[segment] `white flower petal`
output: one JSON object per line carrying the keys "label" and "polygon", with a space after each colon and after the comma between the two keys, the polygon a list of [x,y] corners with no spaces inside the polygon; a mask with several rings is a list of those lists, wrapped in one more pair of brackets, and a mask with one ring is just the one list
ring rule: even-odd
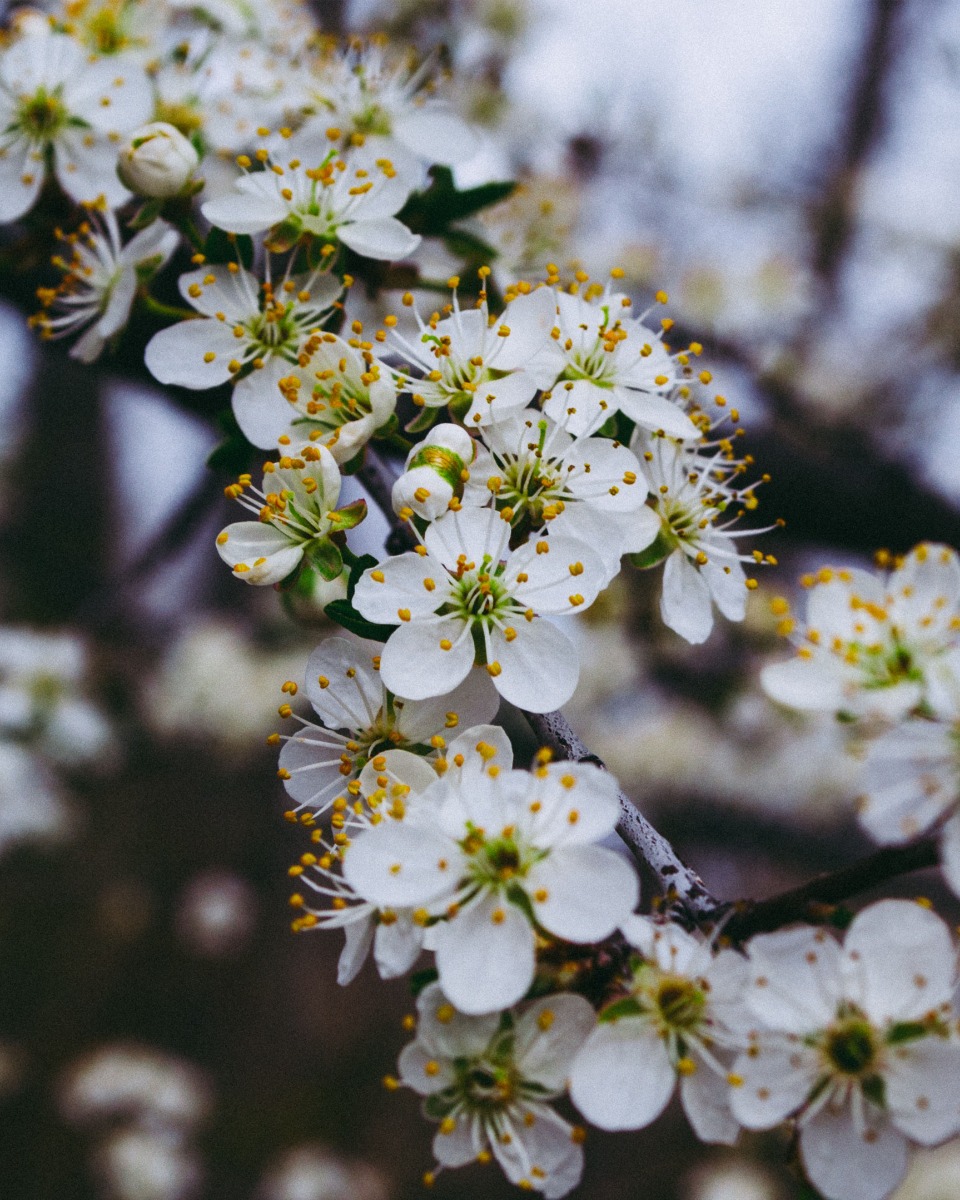
{"label": "white flower petal", "polygon": [[421,953],[423,942],[423,927],[414,922],[409,911],[402,911],[395,914],[396,919],[390,923],[378,923],[374,943],[374,956],[381,979],[390,979],[402,976],[410,970]]}
{"label": "white flower petal", "polygon": [[608,936],[632,913],[639,899],[639,881],[629,862],[616,852],[601,846],[566,846],[553,851],[529,870],[525,889],[531,900],[537,921],[547,930],[568,941],[579,943],[597,942]]}
{"label": "white flower petal", "polygon": [[0,159],[0,222],[9,223],[19,218],[33,206],[42,186],[46,173],[42,152],[32,143],[24,138],[7,145]]}
{"label": "white flower petal", "polygon": [[229,327],[215,320],[201,318],[182,322],[156,333],[146,347],[145,356],[146,366],[159,382],[199,390],[217,386],[227,381],[231,375],[229,363],[235,357],[237,344]]}
{"label": "white flower petal", "polygon": [[501,695],[512,704],[531,712],[548,712],[562,707],[573,696],[579,677],[579,663],[576,649],[566,635],[546,619],[537,617],[528,622],[524,619],[518,621],[516,637],[509,642],[501,631],[494,629],[490,635],[491,661],[499,663],[501,671],[494,679],[494,684]]}
{"label": "white flower petal", "polygon": [[741,1128],[730,1108],[730,1086],[725,1078],[705,1063],[697,1059],[695,1073],[680,1078],[680,1092],[682,1105],[693,1130],[699,1139],[708,1143],[733,1145],[736,1141]]}
{"label": "white flower petal", "polygon": [[561,993],[536,1001],[524,1010],[516,1023],[514,1033],[514,1061],[523,1079],[537,1083],[551,1095],[558,1095],[564,1091],[574,1058],[596,1023],[596,1014],[590,1003],[582,996]]}
{"label": "white flower petal", "polygon": [[339,241],[362,256],[378,260],[395,261],[408,257],[417,247],[422,239],[391,215],[369,220],[359,220],[340,226],[337,231]]}
{"label": "white flower petal", "polygon": [[411,551],[383,561],[376,567],[364,572],[357,584],[353,600],[354,606],[367,620],[380,623],[397,624],[401,621],[399,610],[407,610],[413,618],[431,616],[443,602],[447,589],[447,579],[439,564],[428,556],[421,556]]}
{"label": "white flower petal", "polygon": [[800,1136],[801,1159],[809,1179],[827,1200],[884,1200],[905,1175],[908,1159],[906,1139],[885,1120],[859,1131],[849,1109],[849,1105],[838,1111],[826,1108],[802,1128]]}
{"label": "white flower petal", "polygon": [[870,1019],[879,1024],[888,1020],[903,1021],[918,1019],[951,999],[956,977],[956,954],[949,928],[934,912],[913,902],[902,900],[882,900],[861,911],[847,930],[844,946],[845,969],[847,977],[846,994],[861,1005]]}
{"label": "white flower petal", "polygon": [[[259,586],[280,582],[290,574],[303,558],[303,547],[293,544],[272,524],[256,522],[239,522],[227,526],[218,537],[216,545],[220,557],[233,568],[236,576],[245,582]],[[246,569],[238,571],[238,566]]]}
{"label": "white flower petal", "polygon": [[401,625],[388,639],[381,656],[381,678],[390,691],[413,700],[421,700],[436,696],[445,696],[454,691],[465,679],[474,663],[475,651],[473,642],[462,621],[452,617],[429,623],[412,622]]}
{"label": "white flower petal", "polygon": [[731,1087],[729,1102],[734,1118],[742,1125],[751,1129],[769,1129],[779,1124],[806,1102],[816,1082],[820,1068],[819,1056],[815,1051],[799,1043],[777,1038],[763,1039],[735,1061],[731,1078],[738,1082]]}
{"label": "white flower petal", "polygon": [[570,1094],[575,1105],[591,1123],[605,1130],[639,1129],[648,1125],[660,1115],[672,1096],[676,1081],[676,1076],[663,1041],[646,1022],[632,1017],[600,1024],[590,1035],[574,1062],[571,1075]]}
{"label": "white flower petal", "polygon": [[681,550],[676,550],[667,558],[664,570],[663,587],[660,605],[662,619],[666,625],[692,644],[700,644],[706,640],[713,628],[713,617],[711,593],[706,580]]}
{"label": "white flower petal", "polygon": [[344,925],[345,943],[338,962],[337,981],[340,986],[346,986],[353,981],[363,966],[373,942],[374,934],[374,923],[371,915]]}
{"label": "white flower petal", "polygon": [[464,1013],[484,1013],[505,1009],[522,998],[533,981],[535,964],[534,934],[528,920],[521,910],[497,895],[485,895],[435,930],[436,961],[442,988],[454,1006]]}
{"label": "white flower petal", "polygon": [[499,1013],[468,1015],[454,1009],[438,983],[432,983],[423,990],[417,1000],[418,1017],[417,1036],[431,1053],[437,1056],[452,1058],[473,1058],[483,1055],[499,1026]]}
{"label": "white flower petal", "polygon": [[768,665],[761,671],[760,682],[765,692],[776,702],[790,708],[819,711],[836,711],[845,708],[845,696],[842,671],[835,660],[820,657],[807,659],[798,657],[784,662]]}
{"label": "white flower petal", "polygon": [[750,974],[745,991],[745,1000],[751,1010],[765,1028],[790,1033],[803,1034],[826,1028],[834,1018],[842,994],[841,967],[841,951],[835,939],[823,931],[805,927],[756,936],[749,943]]}
{"label": "white flower petal", "polygon": [[935,1145],[960,1132],[960,1043],[933,1036],[929,1036],[894,1048],[890,1054],[885,1072],[885,1101],[894,1125],[911,1139],[924,1145]]}
{"label": "white flower petal", "polygon": [[407,821],[386,821],[355,837],[344,857],[343,875],[346,881],[358,895],[382,908],[413,907],[427,904],[455,888],[460,862],[456,846],[443,836]]}

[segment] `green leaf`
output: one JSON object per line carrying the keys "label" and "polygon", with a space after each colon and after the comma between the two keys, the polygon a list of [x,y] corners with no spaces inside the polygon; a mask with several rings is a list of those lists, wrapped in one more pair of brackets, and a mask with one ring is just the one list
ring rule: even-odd
{"label": "green leaf", "polygon": [[308,552],[312,564],[323,579],[329,581],[340,575],[343,569],[343,558],[339,549],[333,542],[327,539],[312,542]]}
{"label": "green leaf", "polygon": [[368,621],[346,600],[336,600],[327,605],[324,612],[330,619],[344,628],[360,637],[380,642],[385,642],[395,630],[396,626],[376,624]]}
{"label": "green leaf", "polygon": [[418,996],[429,984],[435,982],[439,977],[438,971],[434,968],[426,968],[413,972],[410,977],[410,984],[411,990],[414,996]]}
{"label": "green leaf", "polygon": [[430,236],[445,236],[453,223],[462,220],[509,197],[517,187],[516,181],[492,182],[461,191],[456,188],[451,169],[435,165],[431,170],[432,182],[428,189],[411,197],[397,217],[413,231]]}
{"label": "green leaf", "polygon": [[209,263],[226,263],[239,261],[248,270],[253,263],[253,242],[249,236],[232,234],[214,227],[207,236],[203,252]]}
{"label": "green leaf", "polygon": [[475,261],[480,264],[485,264],[490,262],[498,256],[498,252],[483,239],[467,231],[458,229],[451,229],[445,234],[443,239],[445,247],[454,255],[470,262]]}

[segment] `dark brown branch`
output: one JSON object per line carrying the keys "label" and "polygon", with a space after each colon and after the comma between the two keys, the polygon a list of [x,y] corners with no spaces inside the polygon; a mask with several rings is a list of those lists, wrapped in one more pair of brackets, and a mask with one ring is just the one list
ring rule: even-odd
{"label": "dark brown branch", "polygon": [[[885,847],[837,871],[820,875],[803,885],[760,902],[740,901],[734,904],[735,914],[724,924],[723,935],[736,945],[756,934],[772,931],[794,922],[821,923],[829,919],[834,907],[842,901],[879,886],[901,875],[937,865],[939,858],[939,840],[934,836],[903,846]],[[729,906],[722,906],[712,915],[719,917],[729,911]]]}

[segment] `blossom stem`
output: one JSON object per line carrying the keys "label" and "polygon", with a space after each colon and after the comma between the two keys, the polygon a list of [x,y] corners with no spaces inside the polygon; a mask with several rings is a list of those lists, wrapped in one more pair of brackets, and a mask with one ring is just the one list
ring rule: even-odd
{"label": "blossom stem", "polygon": [[169,321],[178,322],[198,316],[193,310],[173,305],[169,305],[156,299],[144,288],[140,288],[139,297],[145,309],[152,314]]}
{"label": "blossom stem", "polygon": [[[802,885],[761,901],[740,901],[733,904],[733,915],[723,926],[723,936],[734,944],[740,944],[755,934],[773,931],[793,922],[821,924],[831,919],[836,905],[849,898],[907,873],[935,866],[939,861],[939,841],[937,837],[928,837],[905,845],[885,847],[833,872],[822,874]],[[718,917],[730,911],[731,905],[722,905],[712,915]]]}

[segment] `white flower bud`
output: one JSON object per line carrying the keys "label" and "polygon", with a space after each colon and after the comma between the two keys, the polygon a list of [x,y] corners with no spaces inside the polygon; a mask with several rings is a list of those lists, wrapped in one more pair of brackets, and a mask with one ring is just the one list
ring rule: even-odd
{"label": "white flower bud", "polygon": [[408,456],[407,469],[396,481],[392,495],[393,509],[400,515],[406,508],[428,521],[435,520],[447,510],[452,499],[462,497],[464,484],[468,476],[466,468],[474,459],[476,450],[474,441],[466,431],[459,426],[450,423],[437,425],[429,434],[427,440],[413,448]]}
{"label": "white flower bud", "polygon": [[130,135],[118,155],[117,172],[124,185],[137,195],[154,198],[167,198],[177,195],[186,186],[199,162],[199,156],[193,144],[174,126],[164,122],[154,122],[141,127]]}

